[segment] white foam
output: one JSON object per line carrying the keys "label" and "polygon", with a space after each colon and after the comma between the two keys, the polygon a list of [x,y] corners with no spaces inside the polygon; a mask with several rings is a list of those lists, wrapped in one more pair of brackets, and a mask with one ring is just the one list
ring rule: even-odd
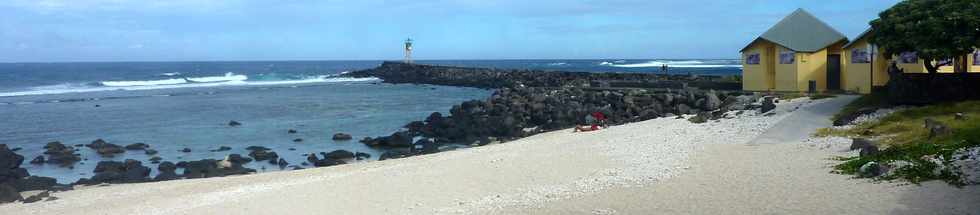
{"label": "white foam", "polygon": [[193,82],[201,83],[216,82],[240,81],[244,81],[248,79],[248,76],[244,75],[237,75],[233,73],[229,72],[230,73],[227,73],[223,76],[216,76],[200,77],[186,78],[188,81]]}
{"label": "white foam", "polygon": [[156,80],[134,81],[106,81],[100,82],[101,85],[111,87],[118,87],[141,86],[164,85],[174,85],[187,83],[187,80],[183,79],[165,79],[161,80]]}
{"label": "white foam", "polygon": [[[80,93],[123,90],[131,91],[146,90],[213,87],[230,86],[256,86],[279,85],[295,85],[321,83],[360,82],[368,82],[381,80],[375,77],[359,78],[339,77],[322,75],[305,79],[273,81],[263,81],[249,82],[242,80],[230,80],[218,82],[191,83],[177,84],[164,84],[154,85],[150,84],[121,86],[107,86],[104,81],[102,86],[90,86],[75,84],[64,84],[48,86],[34,87],[27,91],[11,92],[0,92],[0,97],[26,96],[37,95],[65,94],[70,93]],[[146,83],[148,81],[132,81],[133,83],[142,82]]]}
{"label": "white foam", "polygon": [[605,61],[600,63],[599,64],[599,65],[606,66],[611,66],[615,65],[614,63],[606,62]]}
{"label": "white foam", "polygon": [[550,63],[547,65],[552,66],[564,66],[568,65],[568,63],[562,62],[558,62],[554,63]]}
{"label": "white foam", "polygon": [[666,64],[668,67],[683,68],[741,68],[743,65],[719,64],[707,64],[703,61],[691,60],[680,61],[658,60],[641,63],[627,64],[601,64],[608,66],[624,68],[634,68],[657,67],[661,67]]}
{"label": "white foam", "polygon": [[161,73],[160,76],[178,76],[182,74],[179,72],[172,72],[170,73]]}

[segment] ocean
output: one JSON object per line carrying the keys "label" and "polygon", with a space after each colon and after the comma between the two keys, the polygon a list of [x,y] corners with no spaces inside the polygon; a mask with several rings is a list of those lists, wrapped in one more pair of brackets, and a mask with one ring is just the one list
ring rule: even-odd
{"label": "ocean", "polygon": [[[488,90],[445,86],[381,84],[377,78],[349,78],[337,77],[342,73],[379,66],[383,61],[256,61],[252,62],[138,62],[60,63],[0,63],[0,144],[22,149],[16,152],[26,157],[24,166],[33,175],[53,177],[64,183],[70,183],[84,177],[90,177],[98,161],[136,159],[156,170],[142,151],[129,151],[111,158],[103,158],[88,148],[78,147],[83,160],[70,169],[49,164],[37,165],[26,162],[44,153],[43,145],[57,140],[67,145],[87,144],[99,138],[120,145],[142,142],[151,145],[165,161],[177,162],[209,158],[220,159],[231,153],[247,155],[246,146],[262,146],[270,148],[292,164],[297,165],[306,160],[303,154],[333,151],[339,149],[372,154],[372,161],[382,152],[357,143],[358,139],[392,134],[409,122],[423,119],[433,112],[441,112],[446,115],[452,106],[467,100],[487,98],[492,92]],[[660,72],[661,65],[667,64],[672,74],[737,75],[742,71],[738,60],[443,60],[419,61],[415,63],[456,66],[596,72]],[[262,162],[253,162],[246,166],[261,171],[276,171],[278,167]],[[353,134],[355,141],[332,141],[331,136],[339,132]],[[218,152],[208,151],[227,145],[233,150]],[[230,127],[226,124],[231,120],[242,122],[242,126]],[[178,152],[184,148],[191,148],[191,153]],[[294,135],[286,132],[290,129],[298,130]]]}

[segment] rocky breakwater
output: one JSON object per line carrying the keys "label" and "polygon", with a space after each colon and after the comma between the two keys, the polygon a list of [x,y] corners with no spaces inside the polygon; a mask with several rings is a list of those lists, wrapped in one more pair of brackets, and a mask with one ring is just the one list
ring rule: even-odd
{"label": "rocky breakwater", "polygon": [[388,136],[364,138],[361,142],[370,146],[390,149],[380,157],[386,159],[436,152],[451,145],[483,145],[498,141],[506,141],[548,131],[563,129],[586,124],[586,115],[595,112],[601,112],[608,118],[606,124],[613,125],[640,121],[661,117],[675,117],[681,115],[694,115],[686,118],[695,123],[701,123],[721,118],[729,111],[755,109],[762,106],[760,95],[707,88],[696,88],[681,84],[684,88],[676,89],[671,85],[665,87],[653,86],[647,88],[627,87],[595,86],[608,81],[634,81],[638,83],[655,83],[659,80],[680,81],[711,81],[711,77],[664,76],[648,74],[554,72],[450,67],[395,63],[386,63],[375,69],[354,72],[347,74],[355,77],[372,76],[380,78],[389,83],[413,83],[488,88],[496,89],[489,99],[468,101],[452,107],[448,116],[435,112],[422,121],[409,122],[403,129]]}
{"label": "rocky breakwater", "polygon": [[[57,184],[55,179],[46,177],[31,176],[26,169],[20,167],[25,158],[11,150],[4,144],[0,144],[0,203],[4,203],[18,201],[32,202],[41,200],[43,198],[47,198],[47,191],[57,191],[70,189],[72,188],[66,185]],[[36,196],[32,196],[24,198],[21,193],[22,191],[44,190],[45,192]]]}

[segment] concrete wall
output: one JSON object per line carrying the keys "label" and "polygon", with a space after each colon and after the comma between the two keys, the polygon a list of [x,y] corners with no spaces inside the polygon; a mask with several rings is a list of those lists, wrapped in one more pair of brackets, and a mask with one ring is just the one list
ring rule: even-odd
{"label": "concrete wall", "polygon": [[[766,91],[771,90],[770,81],[770,66],[773,62],[773,60],[765,56],[772,55],[768,52],[768,48],[773,46],[773,44],[764,40],[758,40],[751,46],[742,53],[743,76],[742,78],[743,90],[750,91]],[[752,65],[746,63],[745,59],[752,54],[760,54],[760,63]]]}

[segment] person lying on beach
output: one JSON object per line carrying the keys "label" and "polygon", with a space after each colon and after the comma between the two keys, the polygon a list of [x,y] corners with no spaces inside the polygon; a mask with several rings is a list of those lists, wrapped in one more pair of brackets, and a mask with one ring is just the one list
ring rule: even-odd
{"label": "person lying on beach", "polygon": [[580,132],[595,131],[600,129],[600,128],[597,124],[593,124],[590,126],[578,125],[576,126],[574,131],[572,132]]}

